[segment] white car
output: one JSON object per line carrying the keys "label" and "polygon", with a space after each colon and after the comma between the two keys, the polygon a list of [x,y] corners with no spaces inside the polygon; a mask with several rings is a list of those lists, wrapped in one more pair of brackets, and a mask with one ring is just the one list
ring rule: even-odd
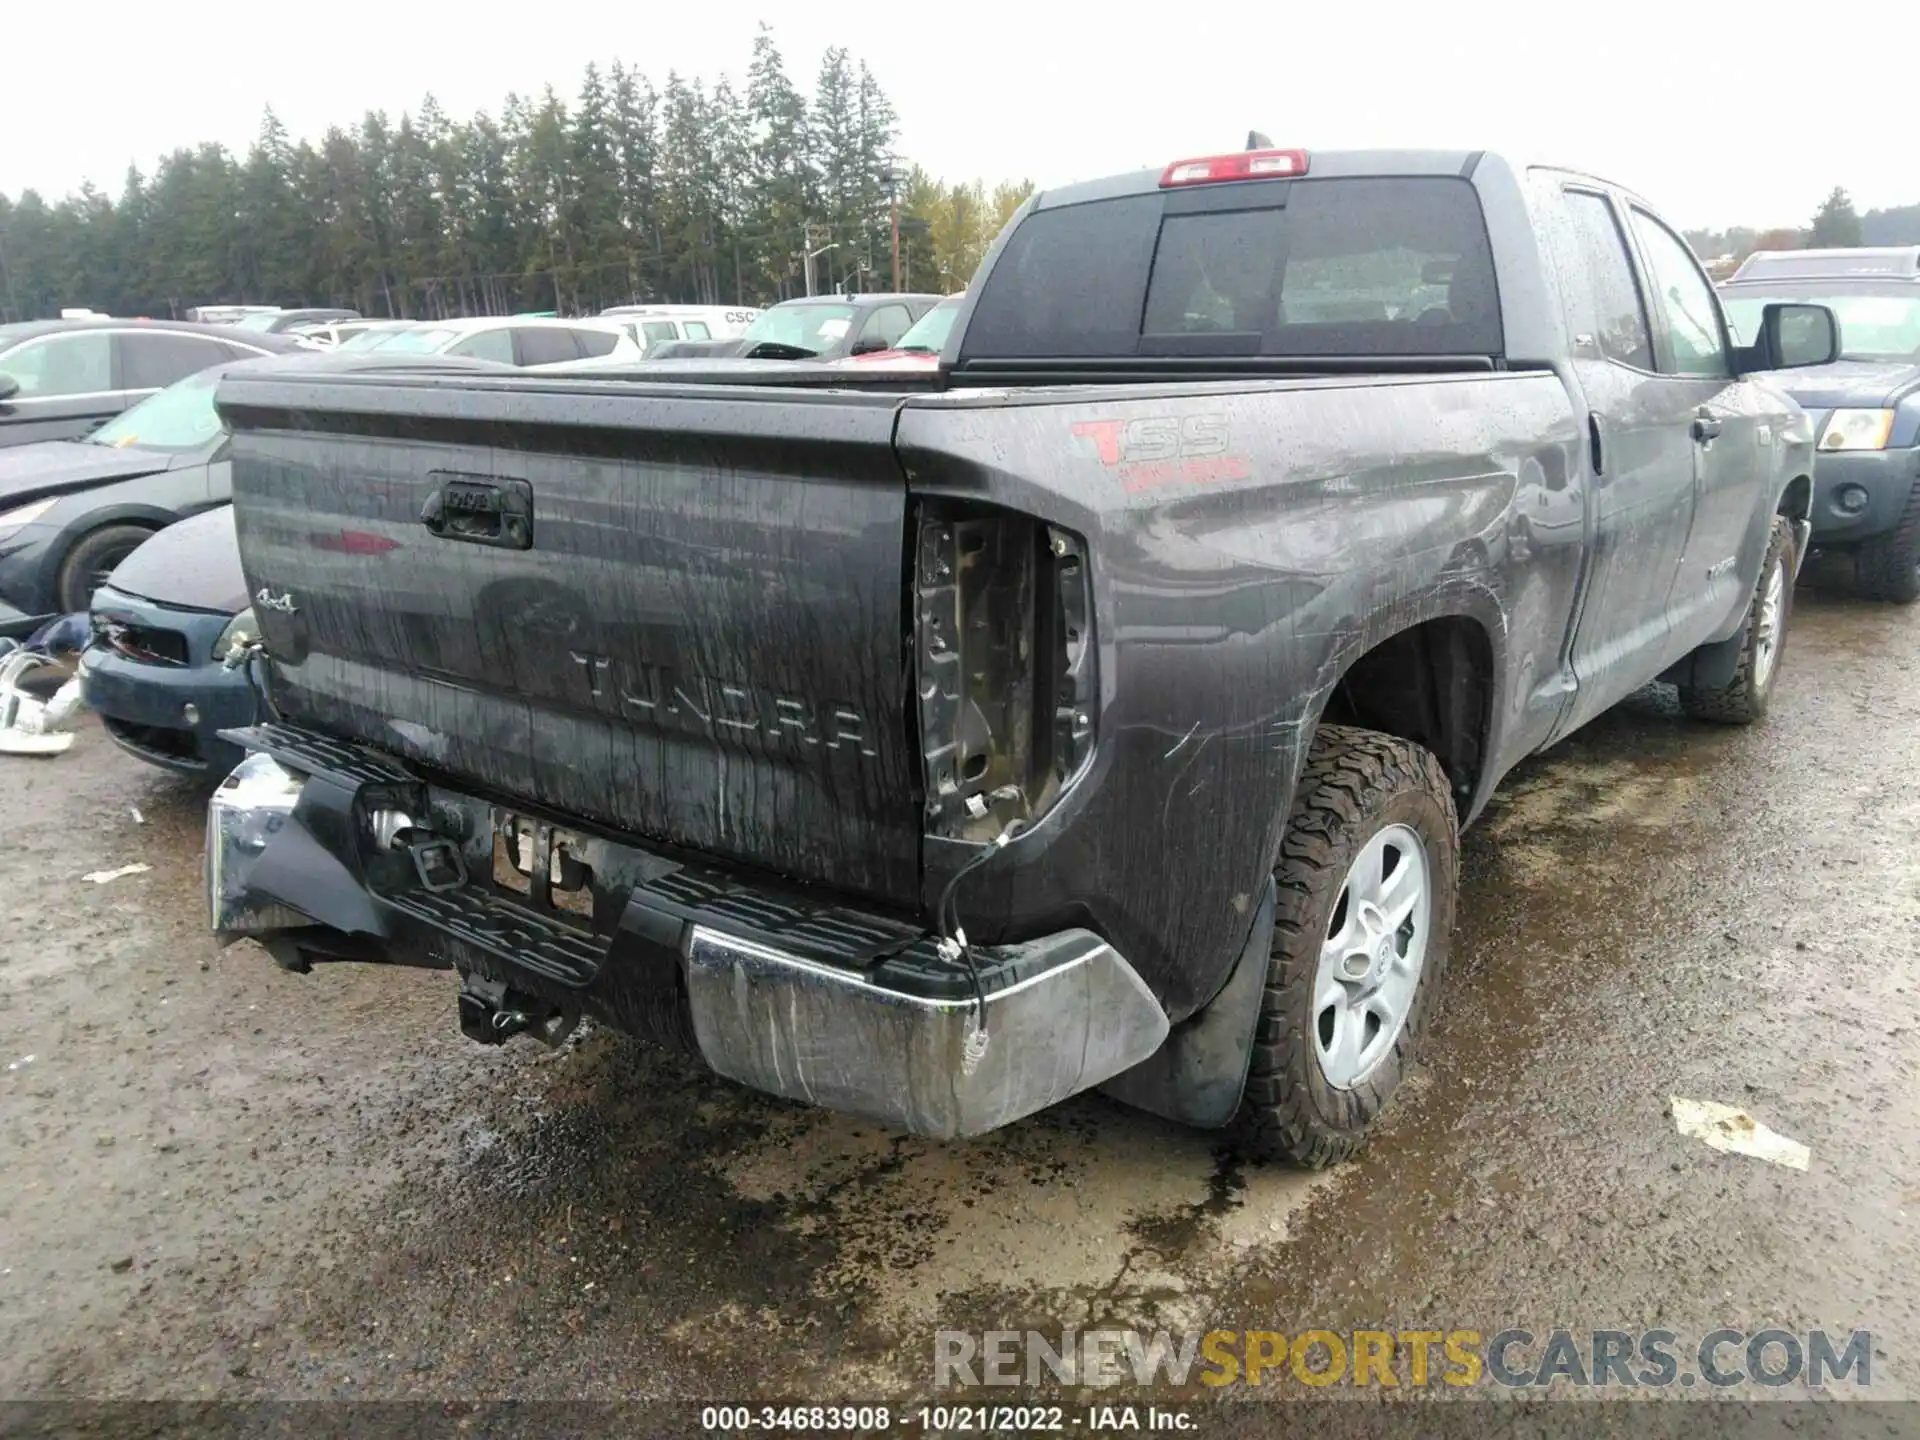
{"label": "white car", "polygon": [[416,322],[408,321],[378,320],[362,318],[305,324],[294,327],[292,334],[320,348],[331,349],[343,346],[356,337],[364,334],[394,331],[413,328]]}
{"label": "white car", "polygon": [[601,319],[619,324],[636,342],[644,353],[658,344],[679,340],[731,339],[740,336],[761,312],[756,308],[668,304],[615,306],[601,312]]}
{"label": "white car", "polygon": [[642,355],[639,345],[618,324],[594,319],[575,320],[523,317],[469,317],[436,321],[390,322],[392,327],[365,331],[338,346],[341,353],[371,351],[387,354],[451,355],[481,359],[521,367],[540,367],[597,358],[637,360]]}

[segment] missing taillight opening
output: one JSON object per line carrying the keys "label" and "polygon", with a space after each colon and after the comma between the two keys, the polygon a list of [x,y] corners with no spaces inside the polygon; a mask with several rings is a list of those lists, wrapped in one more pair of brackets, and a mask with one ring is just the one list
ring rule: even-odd
{"label": "missing taillight opening", "polygon": [[1031,822],[1049,807],[1089,754],[1094,737],[1092,621],[1086,551],[1080,537],[1026,516],[981,507],[944,504],[921,511],[915,569],[916,670],[929,834],[981,841],[995,839],[1015,820]]}

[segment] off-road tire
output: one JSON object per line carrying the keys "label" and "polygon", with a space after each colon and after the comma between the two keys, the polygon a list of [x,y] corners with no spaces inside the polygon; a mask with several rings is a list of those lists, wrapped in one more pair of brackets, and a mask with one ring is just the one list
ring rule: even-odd
{"label": "off-road tire", "polygon": [[1892,530],[1862,543],[1856,551],[1855,589],[1861,597],[1906,605],[1920,598],[1920,482],[1916,482],[1899,521]]}
{"label": "off-road tire", "polygon": [[[1741,647],[1734,677],[1726,686],[1712,689],[1681,685],[1678,692],[1680,706],[1691,718],[1729,725],[1749,725],[1764,717],[1781,669],[1792,607],[1794,567],[1793,536],[1790,522],[1784,517],[1774,518],[1768,547],[1751,596],[1741,635]],[[1785,579],[1772,666],[1763,682],[1755,682],[1755,637],[1770,577],[1776,567],[1784,567]]]}
{"label": "off-road tire", "polygon": [[[1246,1085],[1234,1128],[1237,1147],[1243,1155],[1321,1169],[1354,1154],[1407,1075],[1441,990],[1455,906],[1458,871],[1458,822],[1450,784],[1436,757],[1422,747],[1378,732],[1325,724],[1318,729],[1291,812],[1275,872],[1277,899],[1271,956]],[[1394,823],[1414,829],[1426,846],[1431,888],[1430,935],[1417,990],[1395,1047],[1358,1086],[1342,1091],[1327,1084],[1311,1037],[1314,986],[1322,948],[1353,859],[1375,834]]]}
{"label": "off-road tire", "polygon": [[154,531],[145,525],[106,525],[87,534],[74,544],[61,563],[55,595],[61,614],[89,610],[94,590],[92,576],[102,569],[110,569],[153,535]]}

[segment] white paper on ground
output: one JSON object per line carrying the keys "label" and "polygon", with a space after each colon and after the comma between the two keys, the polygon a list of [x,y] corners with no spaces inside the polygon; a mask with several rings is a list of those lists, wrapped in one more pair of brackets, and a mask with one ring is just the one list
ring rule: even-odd
{"label": "white paper on ground", "polygon": [[1771,1130],[1744,1111],[1714,1102],[1669,1097],[1671,1114],[1681,1135],[1700,1140],[1714,1150],[1753,1157],[1799,1171],[1807,1171],[1811,1152],[1807,1146]]}
{"label": "white paper on ground", "polygon": [[83,876],[84,880],[97,884],[103,884],[124,876],[149,872],[151,867],[144,863],[135,862],[110,870],[91,872]]}

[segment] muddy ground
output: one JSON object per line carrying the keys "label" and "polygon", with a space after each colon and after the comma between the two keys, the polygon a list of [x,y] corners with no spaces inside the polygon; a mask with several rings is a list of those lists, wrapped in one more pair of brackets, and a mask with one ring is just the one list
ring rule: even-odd
{"label": "muddy ground", "polygon": [[[0,760],[0,889],[9,917],[0,960],[0,1397],[823,1397],[926,1396],[935,1328],[1116,1323],[1225,1328],[1668,1328],[1694,1337],[1720,1326],[1873,1331],[1872,1395],[1903,1399],[1920,1387],[1920,1267],[1909,1217],[1920,1205],[1920,1006],[1920,615],[1851,601],[1803,584],[1773,716],[1751,732],[1694,726],[1654,698],[1632,703],[1516,773],[1469,842],[1450,993],[1424,1068],[1362,1159],[1322,1177],[1239,1164],[1214,1139],[1087,1098],[973,1144],[927,1145],[746,1093],[681,1060],[592,1032],[560,1051],[479,1048],[458,1035],[449,976],[346,968],[286,975],[249,945],[217,953],[204,935],[199,876],[202,791],[122,756],[93,728],[59,761]],[[1805,1174],[1714,1151],[1674,1133],[1669,1094],[1738,1104],[1813,1150]],[[152,870],[97,885],[80,877],[137,860]]]}

